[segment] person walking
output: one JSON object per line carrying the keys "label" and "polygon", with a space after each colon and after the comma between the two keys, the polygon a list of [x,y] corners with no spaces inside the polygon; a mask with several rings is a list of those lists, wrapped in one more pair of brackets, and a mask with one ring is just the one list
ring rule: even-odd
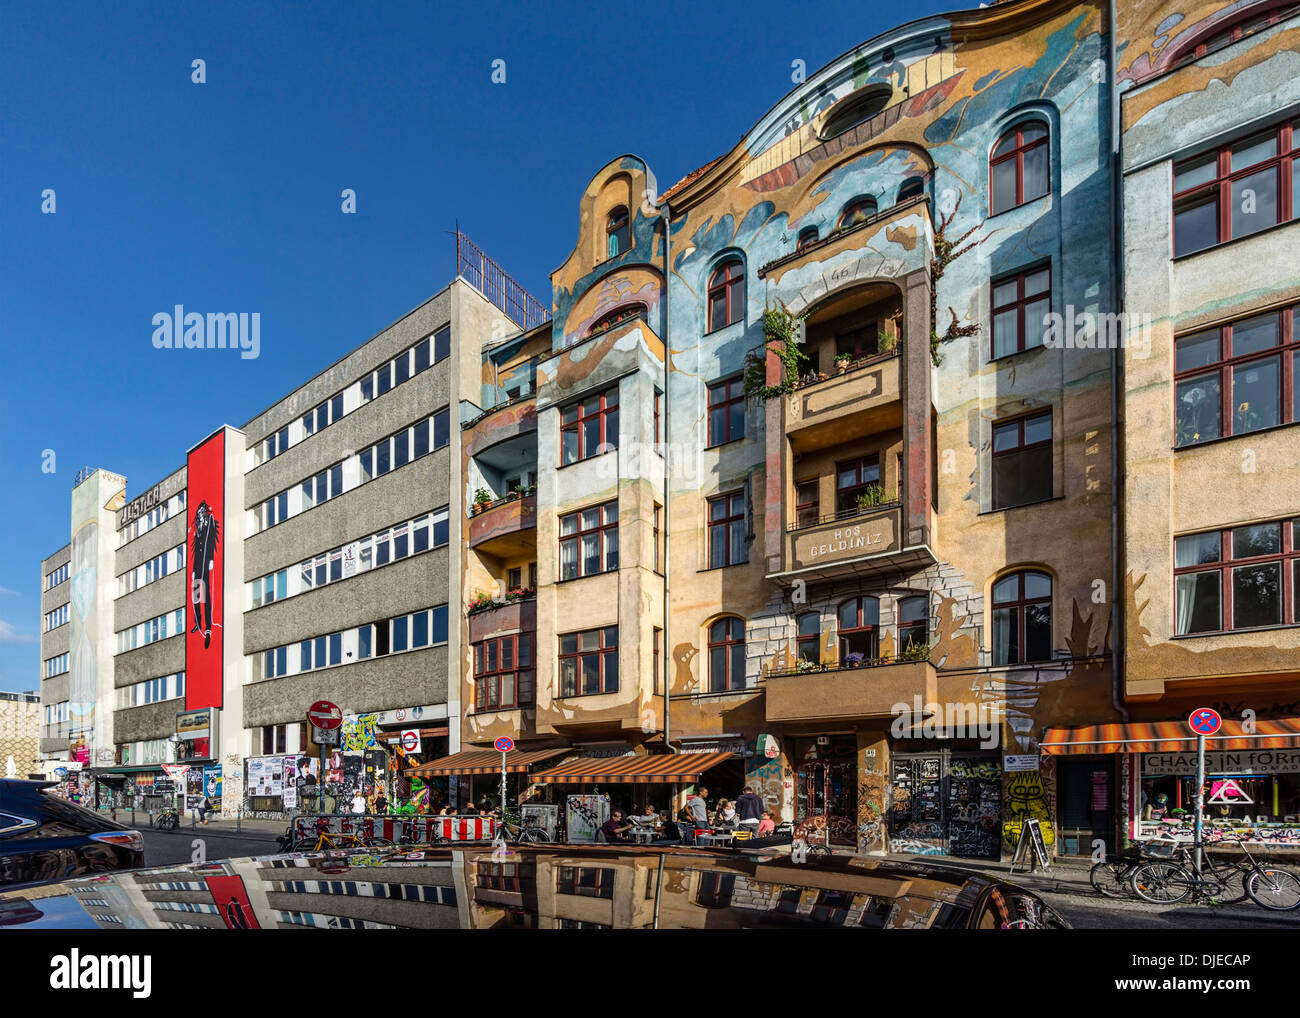
{"label": "person walking", "polygon": [[200,824],[208,825],[207,815],[215,811],[211,798],[205,795],[202,800],[201,804],[197,809]]}

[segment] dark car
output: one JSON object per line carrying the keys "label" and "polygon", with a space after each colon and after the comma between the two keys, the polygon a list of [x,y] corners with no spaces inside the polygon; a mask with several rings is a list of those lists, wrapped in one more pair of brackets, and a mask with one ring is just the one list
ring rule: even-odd
{"label": "dark car", "polygon": [[141,834],[82,807],[46,792],[55,783],[38,781],[0,780],[0,889],[143,866],[143,840]]}

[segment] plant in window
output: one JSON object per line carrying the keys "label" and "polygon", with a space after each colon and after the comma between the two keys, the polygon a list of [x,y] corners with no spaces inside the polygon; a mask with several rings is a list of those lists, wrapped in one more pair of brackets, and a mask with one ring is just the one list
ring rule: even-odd
{"label": "plant in window", "polygon": [[878,335],[878,351],[883,354],[892,352],[899,346],[899,339],[898,335],[880,331]]}
{"label": "plant in window", "polygon": [[1257,430],[1262,426],[1259,414],[1252,410],[1249,402],[1243,401],[1237,408],[1234,423],[1234,430],[1238,433],[1244,433]]}
{"label": "plant in window", "polygon": [[860,510],[864,510],[884,504],[885,500],[885,494],[883,485],[879,483],[871,483],[855,497],[856,507]]}
{"label": "plant in window", "polygon": [[851,652],[845,656],[844,663],[844,667],[857,668],[861,667],[866,663],[867,659],[866,654],[858,652]]}
{"label": "plant in window", "polygon": [[929,646],[924,643],[913,641],[909,641],[902,651],[898,656],[898,660],[910,662],[925,661],[929,659]]}
{"label": "plant in window", "polygon": [[846,352],[840,354],[835,357],[835,363],[839,373],[842,374],[847,371],[854,358],[851,354]]}
{"label": "plant in window", "polygon": [[803,658],[801,658],[796,662],[795,671],[801,674],[825,670],[824,666],[819,662]]}

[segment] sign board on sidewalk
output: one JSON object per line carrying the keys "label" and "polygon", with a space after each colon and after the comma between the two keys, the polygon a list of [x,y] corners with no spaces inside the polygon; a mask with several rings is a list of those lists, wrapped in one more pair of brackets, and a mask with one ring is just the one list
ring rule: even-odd
{"label": "sign board on sidewalk", "polygon": [[1215,709],[1203,706],[1192,711],[1188,719],[1188,724],[1194,734],[1204,736],[1211,736],[1217,733],[1222,725],[1222,718]]}
{"label": "sign board on sidewalk", "polygon": [[495,749],[500,752],[505,753],[512,751],[515,747],[513,740],[508,737],[503,736],[496,739],[494,743]]}
{"label": "sign board on sidewalk", "polygon": [[1050,868],[1051,863],[1047,851],[1039,819],[1028,818],[1022,821],[1020,834],[1009,872],[1014,873],[1018,865],[1024,863],[1028,872],[1032,872],[1036,864],[1045,870]]}

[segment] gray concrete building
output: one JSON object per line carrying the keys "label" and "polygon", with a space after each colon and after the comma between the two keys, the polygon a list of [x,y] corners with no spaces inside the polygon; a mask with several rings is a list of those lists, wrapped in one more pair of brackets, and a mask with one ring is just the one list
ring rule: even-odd
{"label": "gray concrete building", "polygon": [[39,750],[42,760],[68,760],[70,736],[69,711],[69,623],[70,601],[69,567],[71,547],[68,543],[41,562],[41,601],[42,623],[40,631],[40,682],[41,724],[39,738]]}

